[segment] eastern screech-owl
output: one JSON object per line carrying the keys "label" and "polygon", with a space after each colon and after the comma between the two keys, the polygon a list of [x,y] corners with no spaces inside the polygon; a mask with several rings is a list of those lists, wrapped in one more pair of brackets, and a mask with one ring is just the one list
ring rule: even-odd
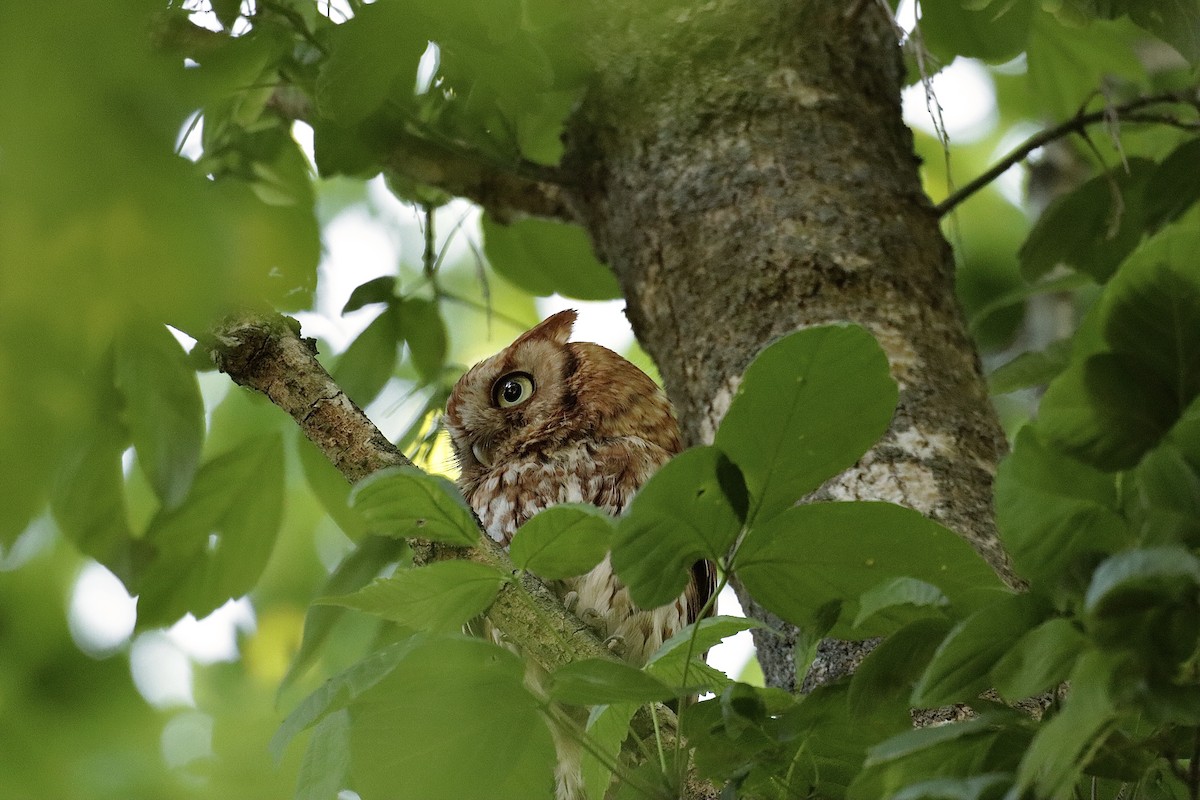
{"label": "eastern screech-owl", "polygon": [[[645,373],[616,353],[593,343],[568,342],[577,313],[567,310],[555,314],[516,339],[508,348],[470,368],[455,385],[448,402],[445,421],[462,471],[458,485],[491,537],[507,546],[519,526],[542,509],[560,503],[590,503],[614,515],[620,514],[640,486],[682,447],[673,409],[664,393]],[[606,559],[586,575],[558,583],[552,588],[629,662],[641,666],[663,642],[695,619],[714,589],[714,573],[709,563],[697,563],[684,593],[672,603],[650,611],[636,608]]]}

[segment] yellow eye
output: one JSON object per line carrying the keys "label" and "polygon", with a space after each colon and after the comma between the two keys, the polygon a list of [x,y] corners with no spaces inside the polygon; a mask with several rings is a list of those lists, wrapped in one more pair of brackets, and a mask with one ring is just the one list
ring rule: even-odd
{"label": "yellow eye", "polygon": [[493,389],[493,398],[496,405],[501,408],[509,408],[520,404],[528,400],[534,392],[535,388],[532,377],[525,372],[514,372],[504,376],[497,381]]}

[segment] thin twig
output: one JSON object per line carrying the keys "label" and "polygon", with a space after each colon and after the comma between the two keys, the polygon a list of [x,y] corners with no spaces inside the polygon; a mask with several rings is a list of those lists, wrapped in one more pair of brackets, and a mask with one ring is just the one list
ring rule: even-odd
{"label": "thin twig", "polygon": [[422,258],[423,271],[425,276],[433,286],[436,293],[437,287],[436,275],[437,263],[435,219],[435,205],[425,202],[421,207],[423,214],[423,230],[424,246]]}
{"label": "thin twig", "polygon": [[1064,122],[1033,135],[982,174],[954,192],[934,207],[939,217],[944,215],[989,184],[1013,166],[1024,160],[1035,150],[1058,139],[1074,134],[1081,134],[1088,126],[1110,120],[1113,113],[1124,116],[1126,122],[1140,122],[1172,124],[1178,120],[1167,121],[1156,115],[1136,115],[1129,113],[1150,106],[1164,104],[1186,104],[1200,109],[1200,102],[1195,91],[1187,92],[1174,92],[1138,98],[1123,104],[1091,112],[1080,111]]}
{"label": "thin twig", "polygon": [[488,315],[488,322],[490,326],[492,316],[519,331],[525,331],[530,325],[529,321],[524,321],[510,315],[492,309],[490,303],[482,303],[467,297],[460,296],[445,290],[440,290],[438,294],[439,298],[463,305],[484,313]]}

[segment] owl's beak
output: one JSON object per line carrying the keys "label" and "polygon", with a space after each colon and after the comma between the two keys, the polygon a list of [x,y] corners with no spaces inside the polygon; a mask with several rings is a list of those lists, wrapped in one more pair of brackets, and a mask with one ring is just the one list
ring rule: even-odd
{"label": "owl's beak", "polygon": [[479,442],[474,442],[471,446],[471,450],[477,461],[486,467],[492,466],[491,457],[487,449]]}

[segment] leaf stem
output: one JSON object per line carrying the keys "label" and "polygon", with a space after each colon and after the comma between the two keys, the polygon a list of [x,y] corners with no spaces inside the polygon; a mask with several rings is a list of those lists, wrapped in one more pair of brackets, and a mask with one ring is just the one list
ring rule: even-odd
{"label": "leaf stem", "polygon": [[619,757],[615,757],[597,745],[593,739],[578,724],[573,718],[554,702],[547,700],[542,710],[558,728],[569,736],[624,784],[629,786],[647,797],[666,799],[655,787],[642,783],[620,763]]}
{"label": "leaf stem", "polygon": [[[655,705],[651,704],[649,709],[654,731],[660,765],[660,767],[664,775],[667,773],[667,767],[661,732],[659,724],[657,710]],[[675,737],[678,745],[679,737]]]}

